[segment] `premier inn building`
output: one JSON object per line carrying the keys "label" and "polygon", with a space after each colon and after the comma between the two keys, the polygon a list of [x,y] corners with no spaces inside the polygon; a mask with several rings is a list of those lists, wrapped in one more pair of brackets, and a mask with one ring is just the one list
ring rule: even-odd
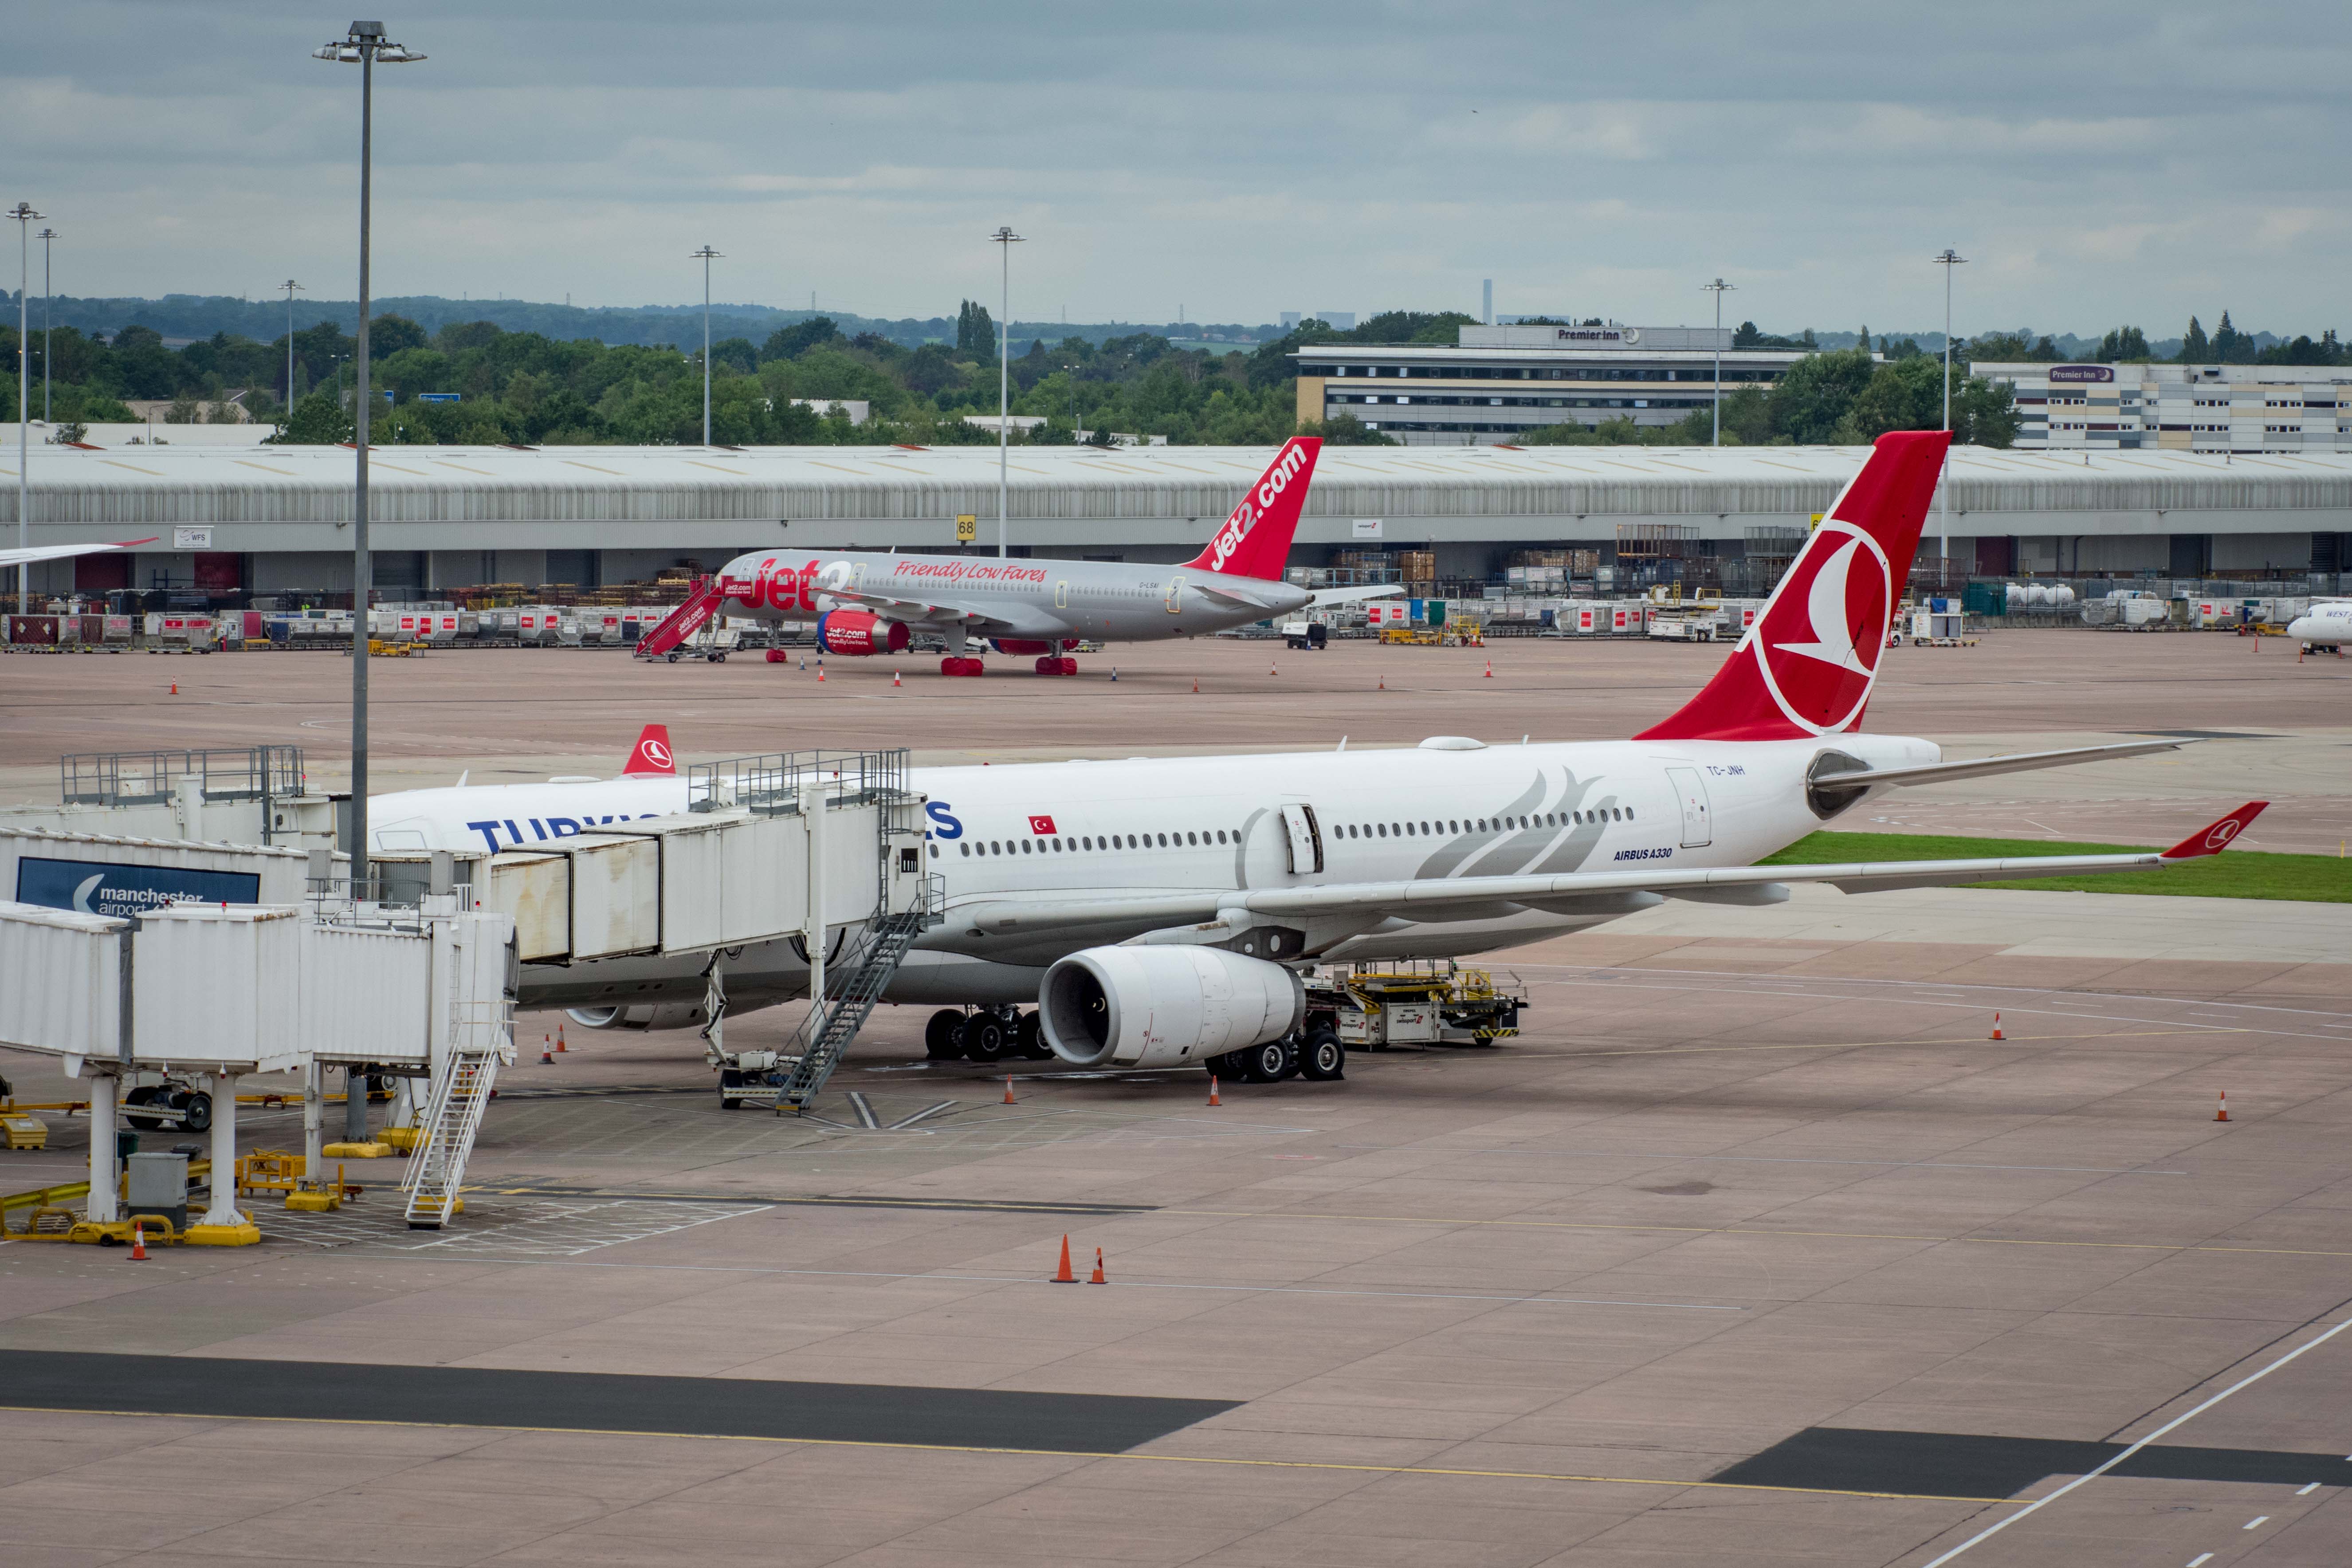
{"label": "premier inn building", "polygon": [[1639,426],[1668,426],[1710,405],[1717,394],[1716,370],[1720,363],[1723,391],[1775,381],[1808,350],[1732,350],[1729,330],[1670,327],[1509,325],[1461,327],[1457,345],[1318,345],[1297,351],[1297,416],[1321,422],[1345,414],[1408,445],[1489,445],[1508,443],[1532,429],[1570,423],[1592,428],[1608,420],[1630,420]]}

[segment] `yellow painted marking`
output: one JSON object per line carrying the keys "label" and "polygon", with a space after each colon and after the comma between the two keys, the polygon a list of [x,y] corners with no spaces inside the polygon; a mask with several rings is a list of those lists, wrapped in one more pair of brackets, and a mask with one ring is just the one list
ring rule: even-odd
{"label": "yellow painted marking", "polygon": [[408,469],[383,461],[375,456],[372,447],[370,459],[372,468],[382,467],[393,471],[424,478],[420,470]]}
{"label": "yellow painted marking", "polygon": [[235,460],[240,465],[284,476],[291,476],[295,471],[272,467],[240,458]]}
{"label": "yellow painted marking", "polygon": [[160,471],[148,469],[115,459],[108,458],[100,459],[108,465],[142,473],[154,477],[163,477]]}
{"label": "yellow painted marking", "polygon": [[574,459],[563,459],[572,465],[620,478],[620,471],[604,468]]}
{"label": "yellow painted marking", "polygon": [[809,459],[812,466],[824,467],[862,478],[866,477],[861,471],[817,459]]}
{"label": "yellow painted marking", "polygon": [[726,468],[695,459],[683,459],[692,466],[701,467],[733,477],[747,477],[744,471]]}
{"label": "yellow painted marking", "polygon": [[477,469],[466,465],[444,458],[445,459],[436,459],[445,466],[457,468],[463,471],[487,477],[495,477],[492,471]]}
{"label": "yellow painted marking", "polygon": [[2011,1500],[1647,1478],[1430,1467],[960,1445],[512,1425],[422,1422],[327,1416],[267,1416],[129,1410],[103,1410],[1,1405],[8,1412],[152,1418],[622,1436],[882,1450],[983,1454],[1078,1459],[1481,1479],[1520,1479],[1573,1483],[1786,1493],[1979,1504]]}

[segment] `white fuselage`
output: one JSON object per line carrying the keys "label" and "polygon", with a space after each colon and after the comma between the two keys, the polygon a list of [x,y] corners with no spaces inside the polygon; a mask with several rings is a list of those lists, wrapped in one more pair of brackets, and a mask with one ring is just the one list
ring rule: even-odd
{"label": "white fuselage", "polygon": [[[1894,736],[1839,735],[1801,742],[1612,742],[1088,762],[913,770],[911,786],[927,797],[929,864],[945,882],[948,919],[922,938],[887,995],[890,1001],[945,1005],[1034,1001],[1044,968],[1069,952],[1125,940],[1170,922],[1165,916],[1101,921],[1023,935],[986,935],[957,911],[1031,904],[1043,912],[1075,902],[1322,884],[1751,864],[1822,826],[1806,797],[1806,771],[1829,750],[1876,767],[1937,760],[1934,743]],[[370,806],[381,848],[523,847],[628,820],[685,810],[684,778],[627,778],[613,781],[456,788],[379,797]],[[1639,893],[1569,910],[1497,904],[1437,921],[1371,915],[1312,931],[1307,955],[1338,959],[1464,956],[1612,921],[1659,900]],[[699,1000],[701,962],[684,956],[525,966],[525,1003],[571,1005]],[[787,942],[755,945],[730,963],[728,989],[739,1007],[781,1001],[805,991],[806,964]],[[1323,869],[1294,872],[1282,811],[1311,806],[1323,846]]]}
{"label": "white fuselage", "polygon": [[[864,611],[959,638],[1152,640],[1212,633],[1297,611],[1311,602],[1310,592],[1285,583],[1229,576],[1195,567],[971,555],[929,555],[777,549],[749,553],[731,560],[720,572],[726,614],[802,620],[834,611]],[[1218,596],[1218,590],[1248,596],[1244,604]]]}
{"label": "white fuselage", "polygon": [[2340,645],[2352,639],[2352,601],[2315,604],[2306,613],[2291,623],[2285,630],[2289,637],[2315,645]]}

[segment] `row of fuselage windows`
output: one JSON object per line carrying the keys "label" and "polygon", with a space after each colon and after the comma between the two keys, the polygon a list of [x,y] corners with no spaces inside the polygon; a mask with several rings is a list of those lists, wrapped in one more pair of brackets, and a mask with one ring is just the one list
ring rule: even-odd
{"label": "row of fuselage windows", "polygon": [[[1631,807],[1607,807],[1586,811],[1558,812],[1478,819],[1336,824],[1333,830],[1339,837],[1360,838],[1455,836],[1465,833],[1497,833],[1633,820]],[[1112,851],[1117,849],[1207,847],[1239,845],[1242,834],[1223,829],[1116,836],[1045,836],[1021,839],[965,842],[959,847],[962,858],[1034,854]]]}

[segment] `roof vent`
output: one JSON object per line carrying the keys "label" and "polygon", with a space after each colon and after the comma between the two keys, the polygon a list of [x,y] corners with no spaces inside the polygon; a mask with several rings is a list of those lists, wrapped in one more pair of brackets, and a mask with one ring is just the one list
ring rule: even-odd
{"label": "roof vent", "polygon": [[1425,739],[1419,743],[1419,749],[1444,751],[1470,751],[1486,749],[1486,743],[1474,738],[1459,736],[1435,736]]}

